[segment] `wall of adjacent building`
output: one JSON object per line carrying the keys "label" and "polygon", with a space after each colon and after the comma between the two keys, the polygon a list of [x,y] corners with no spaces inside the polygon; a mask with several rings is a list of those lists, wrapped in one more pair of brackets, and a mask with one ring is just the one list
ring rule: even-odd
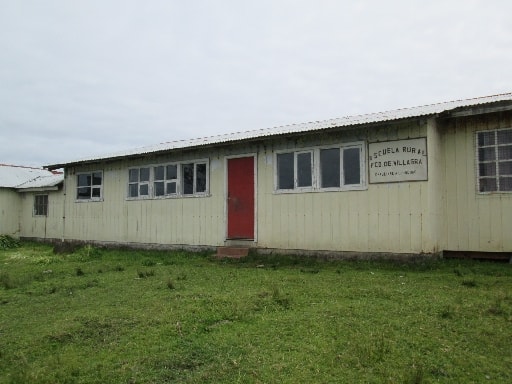
{"label": "wall of adjacent building", "polygon": [[20,197],[15,190],[8,188],[0,188],[0,234],[13,236],[18,238],[20,234],[20,225],[19,221],[20,211]]}
{"label": "wall of adjacent building", "polygon": [[[63,231],[63,223],[64,195],[62,191],[43,191],[39,192],[22,192],[18,193],[20,197],[20,236],[27,238],[44,239],[61,239]],[[43,194],[48,194],[48,212],[47,216],[34,216],[34,203],[35,195],[40,195]]]}

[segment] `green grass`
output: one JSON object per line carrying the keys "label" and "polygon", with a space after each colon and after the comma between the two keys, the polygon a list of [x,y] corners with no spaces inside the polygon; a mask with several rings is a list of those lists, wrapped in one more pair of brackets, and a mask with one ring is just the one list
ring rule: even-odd
{"label": "green grass", "polygon": [[88,246],[69,254],[54,254],[50,246],[26,243],[17,248],[0,251],[0,383],[492,383],[511,383],[512,376],[512,266],[508,264],[454,260],[413,263],[325,261],[277,256],[259,257],[252,255],[242,260],[220,261],[205,253],[103,250]]}

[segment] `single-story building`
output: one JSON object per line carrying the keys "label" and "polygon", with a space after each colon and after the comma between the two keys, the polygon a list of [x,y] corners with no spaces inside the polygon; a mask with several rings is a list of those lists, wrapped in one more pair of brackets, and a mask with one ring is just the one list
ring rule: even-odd
{"label": "single-story building", "polygon": [[21,204],[20,237],[40,238],[122,245],[210,248],[226,246],[248,246],[263,252],[336,253],[351,255],[388,255],[439,254],[443,252],[510,253],[512,247],[512,93],[397,110],[161,144],[107,155],[48,165],[49,170],[64,169],[64,182],[62,188],[49,195],[47,218],[50,227],[33,224],[42,218],[35,214],[30,203]]}
{"label": "single-story building", "polygon": [[[60,228],[62,216],[58,214],[55,210],[59,211],[60,206],[54,202],[62,201],[62,186],[64,179],[63,173],[39,168],[0,164],[0,233],[16,237],[22,237],[24,233],[35,234],[38,239],[48,239],[59,238],[62,232]],[[52,206],[49,205],[50,195],[53,202]]]}

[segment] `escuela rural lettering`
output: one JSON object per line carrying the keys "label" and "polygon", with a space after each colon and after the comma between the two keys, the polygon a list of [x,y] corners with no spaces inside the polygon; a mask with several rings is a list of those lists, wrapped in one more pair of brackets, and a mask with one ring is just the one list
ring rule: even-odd
{"label": "escuela rural lettering", "polygon": [[396,146],[397,147],[387,147],[373,153],[370,157],[370,168],[390,167],[394,167],[414,165],[423,165],[423,157],[415,157],[407,159],[384,160],[376,161],[375,160],[383,156],[396,154],[403,153],[407,153],[412,155],[425,156],[425,150],[417,148],[413,146],[404,146],[400,147]]}

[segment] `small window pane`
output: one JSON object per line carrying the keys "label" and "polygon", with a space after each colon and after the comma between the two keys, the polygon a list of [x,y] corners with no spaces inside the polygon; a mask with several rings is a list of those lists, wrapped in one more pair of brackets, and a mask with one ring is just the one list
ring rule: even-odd
{"label": "small window pane", "polygon": [[340,151],[337,147],[333,149],[325,149],[320,151],[320,164],[321,188],[340,187]]}
{"label": "small window pane", "polygon": [[154,176],[155,180],[164,180],[164,166],[156,166],[158,167],[154,167]]}
{"label": "small window pane", "polygon": [[312,162],[311,153],[299,153],[297,156],[297,181],[298,187],[308,187],[312,186]]}
{"label": "small window pane", "polygon": [[492,192],[497,190],[497,186],[496,179],[494,178],[485,178],[479,180],[480,192]]}
{"label": "small window pane", "polygon": [[138,169],[130,169],[129,172],[129,182],[131,183],[138,182],[139,180],[139,174]]}
{"label": "small window pane", "polygon": [[79,175],[78,176],[78,185],[79,187],[86,186],[90,186],[91,184],[91,178],[90,174],[81,174]]}
{"label": "small window pane", "polygon": [[92,176],[92,185],[97,186],[101,186],[102,182],[102,173],[100,172],[96,173],[93,173]]}
{"label": "small window pane", "polygon": [[182,167],[183,189],[183,194],[188,195],[188,194],[192,194],[194,193],[193,189],[194,185],[194,164],[190,163],[192,164],[183,164]]}
{"label": "small window pane", "polygon": [[91,188],[89,187],[79,187],[77,191],[77,199],[90,199],[91,195]]}
{"label": "small window pane", "polygon": [[[499,165],[499,171],[500,175],[504,175],[504,176],[508,175],[512,175],[512,161],[508,161],[504,162],[500,162]],[[481,174],[482,176],[484,175],[482,174]]]}
{"label": "small window pane", "polygon": [[202,193],[206,191],[206,164],[204,163],[199,163],[201,164],[196,164],[196,193]]}
{"label": "small window pane", "polygon": [[505,144],[512,143],[512,129],[507,129],[509,130],[501,130],[497,132],[498,142],[498,144]]}
{"label": "small window pane", "polygon": [[496,163],[494,162],[490,163],[480,163],[479,166],[479,175],[482,176],[495,176],[496,174]]}
{"label": "small window pane", "polygon": [[149,194],[149,185],[147,184],[141,184],[140,187],[140,191],[139,189],[140,196],[148,196]]}
{"label": "small window pane", "polygon": [[163,196],[165,191],[164,190],[164,182],[155,182],[154,185],[154,190],[155,196]]}
{"label": "small window pane", "polygon": [[346,185],[351,185],[360,184],[360,148],[349,148],[343,150],[343,161],[344,183]]}
{"label": "small window pane", "polygon": [[36,195],[34,201],[34,215],[39,216],[47,216],[48,210],[48,195]]}
{"label": "small window pane", "polygon": [[512,177],[500,177],[499,181],[500,191],[512,191]]}
{"label": "small window pane", "polygon": [[505,145],[507,146],[502,146],[498,147],[498,159],[501,160],[508,160],[512,159],[512,145]]}
{"label": "small window pane", "polygon": [[138,184],[130,184],[129,187],[129,197],[138,197]]}
{"label": "small window pane", "polygon": [[149,181],[150,173],[150,169],[148,168],[140,168],[140,182],[147,182]]}
{"label": "small window pane", "polygon": [[92,188],[92,197],[95,198],[100,198],[101,196],[101,188]]}
{"label": "small window pane", "polygon": [[283,154],[277,154],[277,172],[278,184],[277,188],[282,190],[293,189],[294,187],[294,153],[285,153]]}
{"label": "small window pane", "polygon": [[496,155],[494,146],[489,148],[480,148],[479,151],[479,161],[491,161],[496,159]]}
{"label": "small window pane", "polygon": [[479,132],[478,135],[478,146],[483,146],[494,145],[495,143],[495,132],[493,131],[489,131],[487,132]]}
{"label": "small window pane", "polygon": [[166,179],[168,180],[172,180],[177,179],[177,165],[168,165],[166,168]]}
{"label": "small window pane", "polygon": [[166,184],[166,194],[175,194],[177,193],[177,189],[176,182],[171,182]]}

